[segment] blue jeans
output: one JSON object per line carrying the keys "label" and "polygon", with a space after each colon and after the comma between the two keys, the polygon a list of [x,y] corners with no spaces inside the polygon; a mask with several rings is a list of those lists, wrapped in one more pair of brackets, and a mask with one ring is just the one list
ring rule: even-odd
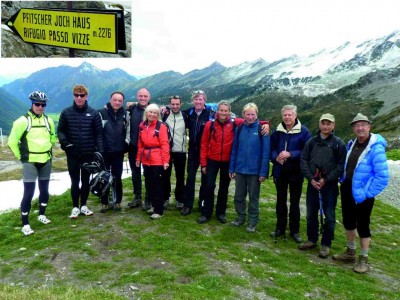
{"label": "blue jeans", "polygon": [[[333,239],[334,239],[334,233],[336,221],[335,212],[338,194],[338,186],[336,181],[326,183],[321,190],[323,212],[324,214],[324,223],[322,229],[323,233],[322,234],[321,245],[330,247]],[[320,204],[318,190],[313,187],[310,183],[308,183],[306,199],[307,213],[307,232],[308,240],[314,243],[318,243],[319,233],[319,212]]]}
{"label": "blue jeans", "polygon": [[257,225],[259,220],[259,204],[260,184],[258,175],[248,175],[236,173],[236,177],[235,178],[236,182],[236,186],[234,199],[235,209],[238,215],[237,219],[241,221],[245,221],[246,217],[246,197],[248,192],[249,196],[248,215],[248,225]]}

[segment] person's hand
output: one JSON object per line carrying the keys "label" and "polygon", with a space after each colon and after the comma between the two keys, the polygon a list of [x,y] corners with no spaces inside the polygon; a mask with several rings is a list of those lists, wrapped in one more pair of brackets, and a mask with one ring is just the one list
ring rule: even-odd
{"label": "person's hand", "polygon": [[168,169],[169,165],[169,163],[165,163],[163,164],[164,170]]}
{"label": "person's hand", "polygon": [[319,190],[325,185],[325,181],[322,177],[321,179],[317,181],[313,179],[311,180],[311,184],[315,189]]}
{"label": "person's hand", "polygon": [[135,165],[137,166],[135,167],[140,167],[140,161],[136,161]]}
{"label": "person's hand", "polygon": [[288,158],[292,157],[291,156],[290,152],[283,150],[285,151],[281,151],[276,160],[278,163],[282,164],[286,162]]}
{"label": "person's hand", "polygon": [[201,167],[201,170],[203,174],[206,174],[206,167]]}
{"label": "person's hand", "polygon": [[266,177],[262,176],[259,176],[259,181],[261,184],[264,180],[265,182]]}
{"label": "person's hand", "polygon": [[166,110],[166,106],[164,105],[162,106],[160,106],[160,114],[163,115],[164,114]]}
{"label": "person's hand", "polygon": [[137,105],[137,102],[127,102],[126,105],[126,109],[129,110],[132,105]]}
{"label": "person's hand", "polygon": [[265,123],[267,124],[263,124],[261,128],[261,131],[262,135],[266,136],[267,134],[268,136],[270,128],[269,124]]}
{"label": "person's hand", "polygon": [[229,173],[229,177],[232,179],[235,179],[236,174],[234,173]]}

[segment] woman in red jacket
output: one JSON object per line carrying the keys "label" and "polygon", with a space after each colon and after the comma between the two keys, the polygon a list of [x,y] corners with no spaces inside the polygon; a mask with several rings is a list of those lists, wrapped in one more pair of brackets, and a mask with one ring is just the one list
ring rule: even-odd
{"label": "woman in red jacket", "polygon": [[[228,190],[230,182],[229,172],[229,164],[235,131],[236,127],[244,124],[244,119],[238,118],[231,119],[231,107],[229,102],[221,101],[218,105],[216,119],[206,123],[202,136],[200,152],[200,158],[201,170],[206,176],[206,181],[207,185],[205,198],[201,202],[201,215],[197,222],[202,224],[208,221],[212,215],[214,204],[214,193],[216,186],[216,178],[220,170],[220,177],[216,208],[216,217],[222,223],[226,223],[225,211],[227,206]],[[268,134],[269,130],[269,121],[261,121],[263,134]]]}
{"label": "woman in red jacket", "polygon": [[152,219],[158,219],[162,217],[164,208],[163,203],[163,178],[164,170],[169,167],[170,153],[167,129],[166,125],[163,122],[160,126],[159,131],[155,130],[160,118],[160,112],[159,107],[155,104],[151,104],[146,107],[144,114],[144,120],[139,127],[138,150],[136,161],[136,166],[143,165],[145,180],[145,184],[152,207],[147,213],[152,213],[150,217]]}

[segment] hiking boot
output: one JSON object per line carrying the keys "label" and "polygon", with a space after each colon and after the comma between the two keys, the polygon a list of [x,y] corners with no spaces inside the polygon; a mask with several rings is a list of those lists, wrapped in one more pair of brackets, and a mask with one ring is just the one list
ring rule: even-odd
{"label": "hiking boot", "polygon": [[227,221],[225,215],[219,215],[218,214],[217,219],[220,223],[225,224]]}
{"label": "hiking boot", "polygon": [[190,214],[191,214],[192,208],[184,206],[181,211],[180,213],[182,216],[186,216]]}
{"label": "hiking boot", "polygon": [[122,211],[121,203],[116,203],[113,209],[116,211]]}
{"label": "hiking boot", "polygon": [[197,223],[202,224],[203,224],[209,221],[209,220],[210,219],[205,216],[200,216],[197,221]]}
{"label": "hiking boot", "polygon": [[176,206],[175,204],[176,209],[181,209],[185,206],[184,205],[182,202],[176,201]]}
{"label": "hiking boot", "polygon": [[272,238],[278,237],[286,234],[285,233],[285,232],[278,229],[275,230],[270,233],[270,237],[274,237]]}
{"label": "hiking boot", "polygon": [[316,243],[314,243],[310,241],[306,241],[306,242],[301,244],[298,246],[299,250],[308,250],[312,249],[316,247]]}
{"label": "hiking boot", "polygon": [[231,222],[230,224],[233,226],[240,226],[244,224],[245,222],[245,221],[237,219],[236,220]]}
{"label": "hiking boot", "polygon": [[104,205],[103,203],[101,210],[100,208],[100,213],[106,213],[109,209],[110,211],[110,206],[108,205]]}
{"label": "hiking boot", "polygon": [[358,260],[355,264],[353,268],[354,271],[358,273],[365,273],[369,271],[370,271],[370,266],[368,263],[368,257],[366,256],[360,255]]}
{"label": "hiking boot", "polygon": [[80,212],[82,214],[86,216],[90,216],[93,215],[93,212],[90,210],[89,209],[87,206],[82,206]]}
{"label": "hiking boot", "polygon": [[246,227],[246,231],[250,233],[252,233],[256,232],[256,226],[255,224],[253,225],[249,225]]}
{"label": "hiking boot", "polygon": [[332,256],[333,260],[342,261],[340,262],[349,263],[355,263],[356,261],[356,249],[351,249],[347,247],[346,251],[340,254],[336,254]]}
{"label": "hiking boot", "polygon": [[77,219],[80,213],[80,212],[79,208],[75,207],[74,207],[71,212],[70,218],[73,219]]}
{"label": "hiking boot", "polygon": [[299,233],[294,233],[292,234],[291,235],[291,236],[296,243],[299,244],[302,242],[302,238],[300,237]]}
{"label": "hiking boot", "polygon": [[154,213],[154,207],[150,207],[150,209],[149,209],[145,212],[149,215],[153,215]]}
{"label": "hiking boot", "polygon": [[140,195],[135,195],[135,197],[132,201],[127,204],[129,206],[127,207],[133,208],[137,207],[142,206],[142,200]]}
{"label": "hiking boot", "polygon": [[149,210],[150,208],[151,210],[151,205],[149,201],[145,201],[142,206],[142,210],[145,211]]}
{"label": "hiking boot", "polygon": [[24,235],[27,236],[32,235],[34,232],[31,228],[29,224],[28,225],[24,225],[21,230]]}
{"label": "hiking boot", "polygon": [[38,221],[44,224],[48,224],[52,222],[44,215],[39,215],[38,217]]}
{"label": "hiking boot", "polygon": [[330,248],[327,246],[322,246],[319,252],[319,256],[320,258],[324,258],[324,259],[328,258],[330,252]]}
{"label": "hiking boot", "polygon": [[163,204],[164,205],[164,209],[167,209],[169,205],[169,199],[166,199]]}

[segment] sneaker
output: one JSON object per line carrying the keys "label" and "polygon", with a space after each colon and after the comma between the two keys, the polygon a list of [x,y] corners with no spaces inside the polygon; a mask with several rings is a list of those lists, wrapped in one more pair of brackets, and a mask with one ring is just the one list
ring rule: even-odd
{"label": "sneaker", "polygon": [[121,203],[116,203],[113,209],[116,211],[122,211]]}
{"label": "sneaker", "polygon": [[89,210],[90,209],[86,206],[82,206],[80,212],[82,214],[86,216],[90,216],[93,215],[93,212]]}
{"label": "sneaker", "polygon": [[245,221],[237,219],[236,220],[231,222],[230,224],[233,226],[240,226],[244,224],[245,222]]}
{"label": "sneaker", "polygon": [[142,203],[141,196],[137,195],[135,195],[135,197],[132,201],[127,204],[128,206],[128,207],[132,208],[142,206]]}
{"label": "sneaker", "polygon": [[22,233],[26,236],[32,235],[34,232],[31,228],[29,224],[27,225],[25,225],[23,226],[21,232],[22,230]]}
{"label": "sneaker", "polygon": [[368,262],[368,257],[366,256],[360,255],[358,260],[355,264],[353,268],[354,271],[358,273],[365,273],[369,271],[370,271],[370,266]]}
{"label": "sneaker", "polygon": [[308,250],[312,249],[316,247],[316,243],[314,243],[310,241],[306,241],[305,243],[301,244],[298,246],[299,250]]}
{"label": "sneaker", "polygon": [[80,212],[79,208],[75,207],[74,207],[71,212],[70,218],[73,219],[77,219],[80,213]]}
{"label": "sneaker", "polygon": [[169,199],[168,199],[164,201],[163,206],[164,204],[164,209],[167,209],[169,205]]}
{"label": "sneaker", "polygon": [[344,252],[340,254],[336,254],[332,256],[333,260],[342,261],[340,262],[349,263],[355,263],[356,261],[356,249],[351,249],[347,247],[345,252]]}
{"label": "sneaker", "polygon": [[331,249],[327,246],[322,246],[319,252],[319,256],[320,258],[324,258],[324,259],[328,258],[330,250]]}
{"label": "sneaker", "polygon": [[145,212],[149,215],[153,215],[154,213],[154,207],[152,207]]}
{"label": "sneaker", "polygon": [[250,233],[252,233],[256,232],[256,225],[249,225],[246,227],[246,231]]}
{"label": "sneaker", "polygon": [[149,217],[154,220],[159,219],[163,217],[164,216],[156,213],[153,214]]}
{"label": "sneaker", "polygon": [[38,221],[39,221],[44,224],[48,224],[52,222],[48,219],[47,218],[45,215],[39,215],[38,217]]}
{"label": "sneaker", "polygon": [[176,203],[175,207],[178,209],[182,209],[184,205],[182,202],[180,202],[176,201]]}

